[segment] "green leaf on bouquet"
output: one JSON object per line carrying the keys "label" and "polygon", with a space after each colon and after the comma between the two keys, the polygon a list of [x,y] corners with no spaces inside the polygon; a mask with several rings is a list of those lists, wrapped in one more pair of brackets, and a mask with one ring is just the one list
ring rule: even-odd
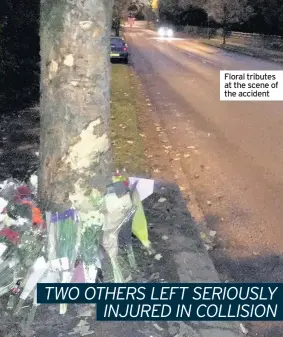
{"label": "green leaf on bouquet", "polygon": [[91,265],[95,263],[97,258],[99,258],[99,252],[100,244],[102,236],[102,226],[93,225],[85,228],[82,234],[81,239],[80,252],[83,262],[87,265]]}
{"label": "green leaf on bouquet", "polygon": [[61,213],[57,213],[52,215],[51,221],[55,224],[56,236],[56,252],[57,258],[62,258],[67,257],[70,263],[74,263],[76,258],[76,248],[78,229],[79,224],[78,223],[76,210],[71,209]]}

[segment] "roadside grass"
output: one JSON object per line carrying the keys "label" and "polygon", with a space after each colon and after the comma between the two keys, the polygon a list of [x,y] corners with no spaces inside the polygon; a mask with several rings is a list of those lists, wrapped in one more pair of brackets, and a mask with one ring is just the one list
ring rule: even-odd
{"label": "roadside grass", "polygon": [[264,48],[257,48],[241,44],[238,44],[233,42],[229,42],[229,38],[224,46],[222,43],[222,39],[202,39],[201,42],[207,45],[208,45],[219,48],[229,51],[238,53],[267,60],[283,64],[283,52],[279,51],[275,51]]}
{"label": "roadside grass", "polygon": [[113,64],[112,67],[111,94],[111,133],[113,154],[115,167],[121,169],[126,168],[127,172],[135,175],[146,176],[147,168],[144,148],[141,134],[138,125],[138,115],[142,112],[142,108],[140,92],[140,84],[136,75],[131,67],[121,64]]}

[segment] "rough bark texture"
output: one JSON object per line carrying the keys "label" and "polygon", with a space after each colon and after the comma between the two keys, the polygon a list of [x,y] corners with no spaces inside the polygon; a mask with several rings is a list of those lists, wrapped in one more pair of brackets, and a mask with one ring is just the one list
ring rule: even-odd
{"label": "rough bark texture", "polygon": [[108,132],[110,112],[110,64],[109,55],[111,27],[112,5],[112,0],[42,0],[41,7],[41,118],[39,192],[43,208],[54,211],[60,211],[69,207],[74,204],[80,208],[88,208],[85,196],[89,193],[92,187],[102,193],[111,177],[112,168],[110,142]]}

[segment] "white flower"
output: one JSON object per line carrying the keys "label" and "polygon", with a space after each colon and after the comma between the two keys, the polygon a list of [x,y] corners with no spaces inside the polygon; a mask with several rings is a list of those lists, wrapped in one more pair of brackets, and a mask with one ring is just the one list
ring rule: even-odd
{"label": "white flower", "polygon": [[15,182],[13,181],[10,180],[12,179],[8,179],[6,180],[1,183],[0,184],[0,191],[2,191],[2,190],[12,186],[15,186]]}
{"label": "white flower", "polygon": [[8,183],[8,180],[6,180],[1,183],[0,184],[0,190],[2,190],[7,187]]}
{"label": "white flower", "polygon": [[35,174],[33,174],[30,178],[30,182],[32,186],[36,189],[38,188],[38,176]]}
{"label": "white flower", "polygon": [[[1,214],[0,212],[0,223],[5,219],[6,215],[7,214]],[[1,230],[1,226],[0,228]]]}
{"label": "white flower", "polygon": [[100,212],[95,210],[84,213],[80,213],[80,218],[82,223],[83,229],[83,230],[89,227],[96,226],[103,226],[104,220],[104,215]]}
{"label": "white flower", "polygon": [[2,256],[7,249],[8,248],[6,244],[2,243],[0,243],[0,258]]}
{"label": "white flower", "polygon": [[8,201],[1,197],[0,198],[0,212],[1,214],[3,210],[4,210],[8,203]]}
{"label": "white flower", "polygon": [[23,218],[17,218],[16,223],[18,226],[22,226],[26,224],[27,222],[28,224],[28,220]]}

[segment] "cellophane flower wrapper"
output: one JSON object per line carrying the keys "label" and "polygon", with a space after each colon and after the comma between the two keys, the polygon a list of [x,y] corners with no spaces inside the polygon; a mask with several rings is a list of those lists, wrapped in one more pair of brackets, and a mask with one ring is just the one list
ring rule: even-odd
{"label": "cellophane flower wrapper", "polygon": [[100,248],[102,236],[103,232],[102,231],[105,219],[104,212],[104,206],[103,199],[100,194],[94,195],[92,194],[90,198],[90,202],[94,209],[86,213],[80,213],[81,229],[80,252],[80,256],[83,264],[85,280],[88,283],[96,283],[98,269],[101,267],[100,262]]}
{"label": "cellophane flower wrapper", "polygon": [[[128,204],[129,211],[126,216],[120,229],[119,234],[119,247],[126,251],[129,263],[132,268],[136,269],[137,267],[132,245],[132,222],[137,209],[137,208],[134,204],[130,209],[130,201]],[[124,168],[123,171],[116,170],[112,180],[116,194],[120,197],[124,195],[130,196],[132,202],[132,191],[136,188],[137,182],[130,188],[129,176]]]}
{"label": "cellophane flower wrapper", "polygon": [[77,239],[79,223],[79,219],[77,211],[73,209],[69,209],[61,213],[52,213],[51,223],[54,224],[55,232],[55,243],[56,259],[60,260],[62,271],[62,282],[69,282],[71,275],[76,259],[78,251],[77,243]]}
{"label": "cellophane flower wrapper", "polygon": [[100,266],[100,258],[99,254],[100,250],[100,246],[102,235],[102,226],[100,226],[94,222],[89,225],[85,222],[83,222],[82,227],[83,225],[81,240],[80,250],[80,254],[83,264],[85,279],[86,283],[95,283],[97,276],[97,271]]}
{"label": "cellophane flower wrapper", "polygon": [[137,208],[133,205],[126,215],[121,226],[121,229],[119,233],[119,239],[118,237],[119,243],[119,247],[123,247],[121,248],[127,253],[127,257],[131,268],[136,269],[137,267],[135,256],[133,251],[132,240],[132,221],[136,212]]}
{"label": "cellophane flower wrapper", "polygon": [[4,236],[0,236],[0,276],[1,274],[0,281],[0,296],[9,292],[12,287],[14,283],[15,273],[19,267],[19,262],[17,254],[17,247],[10,241]]}
{"label": "cellophane flower wrapper", "polygon": [[[60,266],[60,279],[62,283],[67,283],[71,282],[72,277],[78,252],[78,247],[79,219],[78,212],[74,209],[69,209],[61,213],[53,213],[51,217],[51,224],[54,224],[55,244],[56,260]],[[60,306],[60,313],[65,314],[68,305],[62,304]],[[53,261],[54,266],[56,261]]]}
{"label": "cellophane flower wrapper", "polygon": [[123,274],[119,262],[120,257],[118,256],[119,252],[119,235],[121,230],[127,223],[132,215],[134,211],[133,206],[131,199],[130,192],[128,189],[123,191],[121,187],[121,181],[117,181],[108,186],[106,195],[105,196],[105,205],[106,209],[105,218],[105,222],[103,232],[103,246],[109,257],[112,265],[114,278],[114,282],[124,282]]}
{"label": "cellophane flower wrapper", "polygon": [[16,193],[16,189],[21,185],[21,182],[16,179],[11,179],[13,178],[0,182],[0,197],[4,199],[9,201],[13,199]]}

